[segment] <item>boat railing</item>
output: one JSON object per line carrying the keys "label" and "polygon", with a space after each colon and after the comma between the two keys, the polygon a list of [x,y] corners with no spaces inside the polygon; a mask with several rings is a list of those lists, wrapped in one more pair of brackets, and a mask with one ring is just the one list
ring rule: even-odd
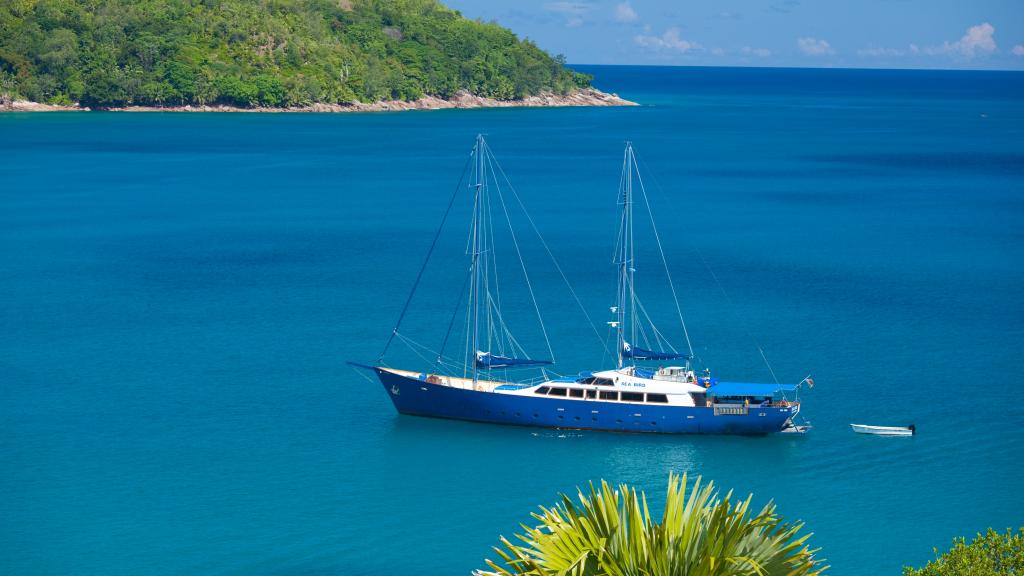
{"label": "boat railing", "polygon": [[714,416],[730,415],[747,415],[749,410],[747,405],[743,404],[713,404]]}

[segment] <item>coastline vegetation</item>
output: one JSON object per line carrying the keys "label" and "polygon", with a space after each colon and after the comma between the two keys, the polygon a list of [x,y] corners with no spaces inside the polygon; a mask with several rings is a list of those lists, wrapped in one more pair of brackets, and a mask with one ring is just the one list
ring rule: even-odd
{"label": "coastline vegetation", "polygon": [[751,498],[733,500],[731,492],[721,498],[711,482],[702,485],[699,477],[688,490],[686,476],[670,475],[664,511],[660,524],[649,513],[645,494],[624,484],[615,489],[605,482],[578,493],[578,503],[564,494],[559,505],[532,515],[539,525],[533,528],[524,525],[525,534],[517,536],[518,544],[501,537],[501,547],[495,548],[502,562],[487,560],[490,571],[476,571],[477,576],[552,575],[625,576],[631,574],[673,574],[693,576],[793,576],[821,574],[827,567],[805,543],[811,534],[800,534],[802,523],[787,524],[776,514],[774,504],[769,504],[755,514],[750,508]]}
{"label": "coastline vegetation", "polygon": [[1004,533],[1000,533],[990,527],[984,535],[978,534],[969,545],[963,537],[954,539],[952,549],[940,555],[935,549],[936,558],[921,568],[904,567],[902,576],[1018,576],[1024,573],[1024,528],[1019,529],[1016,533],[1009,529]]}
{"label": "coastline vegetation", "polygon": [[0,99],[27,99],[35,102],[94,107],[212,105],[282,107],[417,99],[427,95],[447,99],[462,91],[499,100],[513,100],[546,92],[566,94],[590,85],[590,76],[566,69],[564,57],[553,56],[497,24],[470,20],[432,0],[12,0],[0,4]]}

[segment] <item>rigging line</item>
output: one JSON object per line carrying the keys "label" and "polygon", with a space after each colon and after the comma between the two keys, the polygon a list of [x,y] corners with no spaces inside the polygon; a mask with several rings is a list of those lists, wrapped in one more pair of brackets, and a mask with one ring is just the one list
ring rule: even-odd
{"label": "rigging line", "polygon": [[602,356],[601,365],[603,366],[609,359],[610,352],[607,343],[612,337],[612,329],[609,325],[605,338],[604,343],[604,352]]}
{"label": "rigging line", "polygon": [[[493,251],[495,246],[493,239],[493,230],[489,194],[483,193],[486,188],[482,188],[481,208],[480,217],[482,262],[481,260],[483,285],[484,305],[486,312],[486,346],[485,350],[490,351],[493,346],[494,327],[493,308],[491,301],[491,274],[492,268],[491,263],[494,257]],[[486,172],[484,178],[486,179]]]}
{"label": "rigging line", "polygon": [[[646,319],[647,323],[653,331],[655,337],[660,345],[661,340],[667,340],[657,327],[650,316],[639,297],[635,297],[635,302],[640,312],[637,316],[641,315]],[[639,322],[639,326],[641,333],[645,335],[644,326],[643,322]],[[675,352],[677,351],[668,343],[669,347]],[[635,289],[630,285],[630,289],[635,293]],[[649,343],[645,341],[648,345],[647,347],[650,348]],[[634,342],[634,344],[638,344],[638,342]]]}
{"label": "rigging line", "polygon": [[548,255],[552,263],[559,274],[574,300],[586,319],[595,336],[601,344],[606,353],[610,353],[607,343],[601,336],[596,326],[588,312],[572,286],[567,276],[561,267],[550,248],[544,239],[515,189],[499,163],[495,162],[498,171],[505,181],[525,216],[535,234]]}
{"label": "rigging line", "polygon": [[[735,317],[737,317],[735,305],[723,286],[718,277],[705,258],[703,254],[696,245],[689,243],[689,247],[699,258],[707,271],[713,279],[716,285],[729,305],[730,313]],[[775,383],[780,383],[762,347],[759,342],[753,335],[743,322],[740,323],[743,330],[758,350],[765,364]],[[648,168],[646,162],[643,162],[648,173],[651,174],[656,187],[664,194],[664,190],[657,178],[655,173]]]}
{"label": "rigging line", "polygon": [[635,151],[632,155],[634,164],[637,166],[637,178],[639,182],[654,233],[659,252],[673,297],[677,311],[683,330],[690,356],[693,357],[693,350],[692,345],[681,309],[677,294],[660,238],[654,219],[653,214],[643,181],[638,166]]}
{"label": "rigging line", "polygon": [[[709,273],[730,307],[730,311],[735,317],[735,304],[729,296],[713,270],[700,251],[695,248],[693,248]],[[744,325],[743,330],[755,345],[771,375],[777,385],[779,381],[762,347],[749,330]]]}
{"label": "rigging line", "polygon": [[[411,350],[424,361],[424,363],[428,365],[430,364],[430,360],[425,356],[419,352],[416,347],[415,347],[410,344],[417,344],[412,341],[407,339],[404,335],[398,335],[399,339],[408,346],[410,350]],[[425,349],[429,352],[431,350]]]}
{"label": "rigging line", "polygon": [[377,385],[377,382],[376,382],[370,378],[365,374],[363,369],[357,368],[354,366],[350,366],[351,369],[361,377],[365,379],[373,385]]}
{"label": "rigging line", "polygon": [[[538,304],[535,297],[533,288],[527,272],[511,221],[500,186],[496,185],[499,198],[506,220],[517,256],[519,260],[533,305],[549,352],[551,361],[555,362],[555,357]],[[490,165],[494,160],[493,156],[485,142],[484,146],[488,149],[487,161]],[[493,164],[491,166],[492,173],[494,171]]]}
{"label": "rigging line", "polygon": [[636,312],[635,270],[636,270],[633,203],[634,204],[632,185],[633,181],[633,171],[632,146],[631,142],[627,142],[627,146],[623,156],[626,167],[624,202],[624,213],[627,243],[623,251],[628,255],[626,259],[628,263],[623,272],[628,281],[629,297],[630,325],[631,329],[630,338],[634,344],[638,342],[638,328],[640,328]]}
{"label": "rigging line", "polygon": [[428,352],[433,355],[439,354],[428,346],[417,341],[405,335],[400,333],[398,336],[399,340],[411,347],[415,346],[416,347],[421,349],[426,352]]}
{"label": "rigging line", "polygon": [[[488,235],[490,243],[490,262],[488,268],[489,272],[493,275],[493,282],[495,294],[493,302],[494,310],[500,317],[501,311],[501,304],[500,285],[498,276],[497,253],[496,244],[494,238],[494,233],[493,212],[491,208],[490,198],[488,196],[487,209],[487,221]],[[499,353],[503,353],[504,349],[504,342],[492,325],[488,330],[493,330],[499,349]],[[490,311],[488,312],[488,321],[493,322]],[[490,338],[489,337],[488,348],[489,352],[491,348]],[[488,298],[490,301],[491,295],[488,287]],[[493,176],[493,169],[490,174]]]}
{"label": "rigging line", "polygon": [[616,302],[617,306],[616,317],[616,333],[617,367],[622,368],[624,361],[624,345],[626,337],[626,299],[628,276],[627,270],[630,265],[627,248],[629,236],[627,232],[629,216],[628,210],[629,192],[627,179],[628,175],[627,165],[628,155],[628,146],[623,153],[622,169],[620,173],[620,183],[617,192],[617,203],[621,203],[620,222],[616,246],[616,265],[617,269]]}
{"label": "rigging line", "polygon": [[479,163],[475,157],[479,152],[479,137],[474,147],[473,170],[472,175],[474,183],[470,186],[474,187],[473,208],[467,242],[466,254],[471,258],[470,270],[471,279],[468,290],[465,320],[466,319],[464,354],[463,367],[463,379],[467,376],[472,335],[470,328],[473,321],[474,291],[478,281],[477,262],[473,254],[476,249],[474,237],[476,229],[476,212],[479,199]]}
{"label": "rigging line", "polygon": [[[428,359],[417,351],[415,347],[421,348],[425,351],[433,355],[434,351],[423,345],[414,341],[402,338],[407,338],[403,334],[399,334],[399,341],[406,345],[424,361],[429,363]],[[440,373],[445,370],[454,375],[460,366],[455,360],[443,360],[434,364],[434,371]]]}
{"label": "rigging line", "polygon": [[427,346],[416,341],[400,333],[397,338],[407,346],[423,360],[429,363],[429,360],[417,351],[417,348],[422,350],[432,355],[438,354],[441,359],[440,361],[436,362],[435,367],[443,367],[453,371],[459,367],[459,364],[453,360],[446,361],[436,352]]}
{"label": "rigging line", "polygon": [[678,352],[668,339],[657,327],[639,298],[637,298],[637,303],[641,312],[646,319],[652,330],[659,345],[661,351],[665,352],[665,344],[674,353],[678,353]]}
{"label": "rigging line", "polygon": [[[530,358],[526,351],[514,336],[505,321],[503,316],[499,310],[495,310],[495,314],[498,321],[497,328],[500,328],[504,337],[507,338],[512,354],[522,353],[526,358]],[[493,303],[493,299],[488,294],[488,301]],[[497,335],[497,330],[494,331]]]}
{"label": "rigging line", "polygon": [[459,289],[459,296],[452,313],[448,328],[443,339],[438,355],[437,363],[441,363],[441,358],[446,347],[456,319],[461,306],[468,282],[471,276],[471,269],[467,271],[462,287]]}
{"label": "rigging line", "polygon": [[462,171],[461,175],[449,202],[437,231],[434,236],[426,257],[419,271],[415,280],[411,291],[404,305],[391,334],[378,358],[378,363],[383,359],[396,335],[409,307],[440,237],[441,233],[450,214],[459,190],[463,182],[472,157],[472,153],[467,159]]}

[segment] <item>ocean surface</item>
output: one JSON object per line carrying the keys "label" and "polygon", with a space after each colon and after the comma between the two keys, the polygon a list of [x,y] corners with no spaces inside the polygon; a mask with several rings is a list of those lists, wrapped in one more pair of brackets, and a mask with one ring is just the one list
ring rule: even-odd
{"label": "ocean surface", "polygon": [[[898,574],[902,564],[922,564],[957,536],[1024,524],[1024,408],[1020,384],[1024,353],[1024,73],[587,67],[600,87],[643,104],[632,108],[516,109],[350,114],[0,113],[0,573],[30,575],[196,575],[469,574],[539,506],[594,479],[638,484],[660,504],[670,470],[703,476],[760,504],[774,499],[785,518],[803,521],[836,576]],[[614,295],[615,202],[624,141],[634,142],[697,355],[722,380],[771,381],[759,345],[780,380],[794,382],[811,373],[818,385],[800,398],[815,431],[805,438],[681,437],[542,430],[397,416],[383,389],[345,364],[375,361],[398,315],[477,133],[483,133],[602,336]],[[602,345],[528,227],[517,233],[561,373],[609,366]],[[466,221],[456,208],[402,332],[435,349],[446,328],[465,269]],[[681,344],[655,254],[648,242],[638,255],[638,285],[659,326]],[[528,310],[504,292],[523,346],[540,356],[545,350]],[[877,438],[852,434],[849,423],[918,426],[915,438]],[[387,361],[419,370],[424,362],[396,343]]]}

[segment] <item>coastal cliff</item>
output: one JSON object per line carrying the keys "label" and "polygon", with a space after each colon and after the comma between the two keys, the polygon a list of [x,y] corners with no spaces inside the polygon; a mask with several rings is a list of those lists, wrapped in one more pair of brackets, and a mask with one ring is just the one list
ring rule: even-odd
{"label": "coastal cliff", "polygon": [[0,4],[0,109],[27,110],[94,109],[359,111],[506,106],[567,106],[622,105],[630,103],[592,88],[590,76],[568,69],[562,56],[553,56],[497,24],[471,20],[433,0],[212,0],[198,3],[172,0],[22,0]]}

